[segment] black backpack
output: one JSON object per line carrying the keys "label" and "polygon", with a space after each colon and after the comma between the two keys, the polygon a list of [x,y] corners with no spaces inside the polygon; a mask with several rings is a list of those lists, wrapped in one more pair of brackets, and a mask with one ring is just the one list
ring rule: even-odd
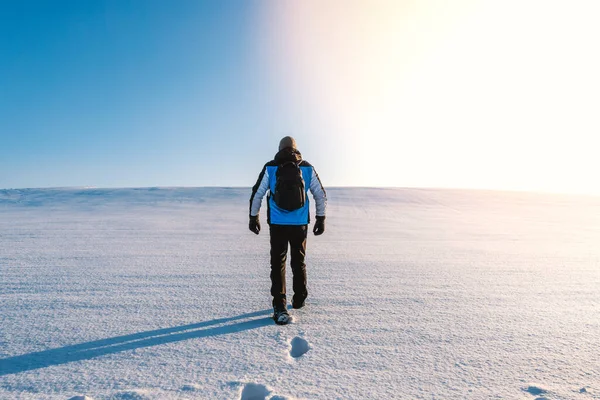
{"label": "black backpack", "polygon": [[305,204],[305,199],[306,195],[305,190],[305,185],[299,163],[292,161],[281,164],[277,169],[276,176],[275,190],[273,194],[273,199],[276,205],[283,210],[292,211],[302,208]]}

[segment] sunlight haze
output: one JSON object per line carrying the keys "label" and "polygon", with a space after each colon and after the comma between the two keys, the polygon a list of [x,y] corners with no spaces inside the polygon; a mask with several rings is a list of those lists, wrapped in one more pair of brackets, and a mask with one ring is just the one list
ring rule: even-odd
{"label": "sunlight haze", "polygon": [[336,182],[347,185],[459,187],[593,193],[600,193],[600,180],[595,177],[600,169],[600,159],[595,154],[600,125],[598,114],[600,107],[600,54],[597,50],[599,5],[592,1],[467,1],[437,1],[373,1],[280,3],[268,18],[285,34],[273,54],[280,78],[287,90],[294,94],[300,106],[310,108],[327,126],[322,141],[328,144],[343,143],[339,150],[346,154],[334,156],[347,167],[333,170]]}

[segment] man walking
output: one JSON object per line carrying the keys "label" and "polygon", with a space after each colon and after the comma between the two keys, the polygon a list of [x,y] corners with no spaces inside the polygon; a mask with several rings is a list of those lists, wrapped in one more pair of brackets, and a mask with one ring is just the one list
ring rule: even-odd
{"label": "man walking", "polygon": [[290,248],[291,265],[293,276],[293,290],[292,307],[296,309],[303,307],[308,294],[305,259],[306,250],[307,228],[310,221],[308,193],[309,189],[316,203],[316,220],[313,230],[314,235],[321,235],[325,229],[326,193],[315,170],[310,163],[303,160],[292,137],[287,136],[280,140],[279,150],[274,159],[264,166],[252,191],[250,202],[250,216],[249,229],[258,235],[260,231],[259,213],[263,197],[267,194],[267,222],[270,228],[270,237],[271,293],[273,297],[274,319],[277,324],[286,324],[291,320],[287,310],[286,285],[285,275],[288,244]]}

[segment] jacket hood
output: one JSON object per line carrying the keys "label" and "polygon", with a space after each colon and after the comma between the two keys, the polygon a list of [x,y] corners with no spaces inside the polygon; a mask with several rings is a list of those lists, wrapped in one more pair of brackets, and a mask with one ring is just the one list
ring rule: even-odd
{"label": "jacket hood", "polygon": [[291,161],[298,162],[302,161],[302,156],[300,152],[296,149],[294,149],[289,147],[283,149],[276,154],[274,158],[274,162],[281,163]]}

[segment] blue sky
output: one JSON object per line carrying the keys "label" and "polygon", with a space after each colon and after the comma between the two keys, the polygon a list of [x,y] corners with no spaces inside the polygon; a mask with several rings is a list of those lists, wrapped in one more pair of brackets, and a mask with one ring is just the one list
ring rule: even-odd
{"label": "blue sky", "polygon": [[385,186],[475,188],[600,194],[598,145],[600,97],[600,53],[596,51],[600,28],[600,6],[596,0],[553,2],[542,0],[458,0],[450,2],[435,0],[310,0],[294,1],[262,0],[86,1],[14,0],[0,2],[0,188],[71,186],[252,186],[263,164],[274,156],[280,137],[294,135],[305,158],[316,166],[325,186]]}
{"label": "blue sky", "polygon": [[0,9],[0,187],[94,186],[251,185],[262,166],[275,153],[278,139],[288,133],[283,127],[289,127],[294,118],[277,98],[264,61],[256,44],[256,31],[260,10],[256,1],[75,1],[21,1],[3,2]]}

